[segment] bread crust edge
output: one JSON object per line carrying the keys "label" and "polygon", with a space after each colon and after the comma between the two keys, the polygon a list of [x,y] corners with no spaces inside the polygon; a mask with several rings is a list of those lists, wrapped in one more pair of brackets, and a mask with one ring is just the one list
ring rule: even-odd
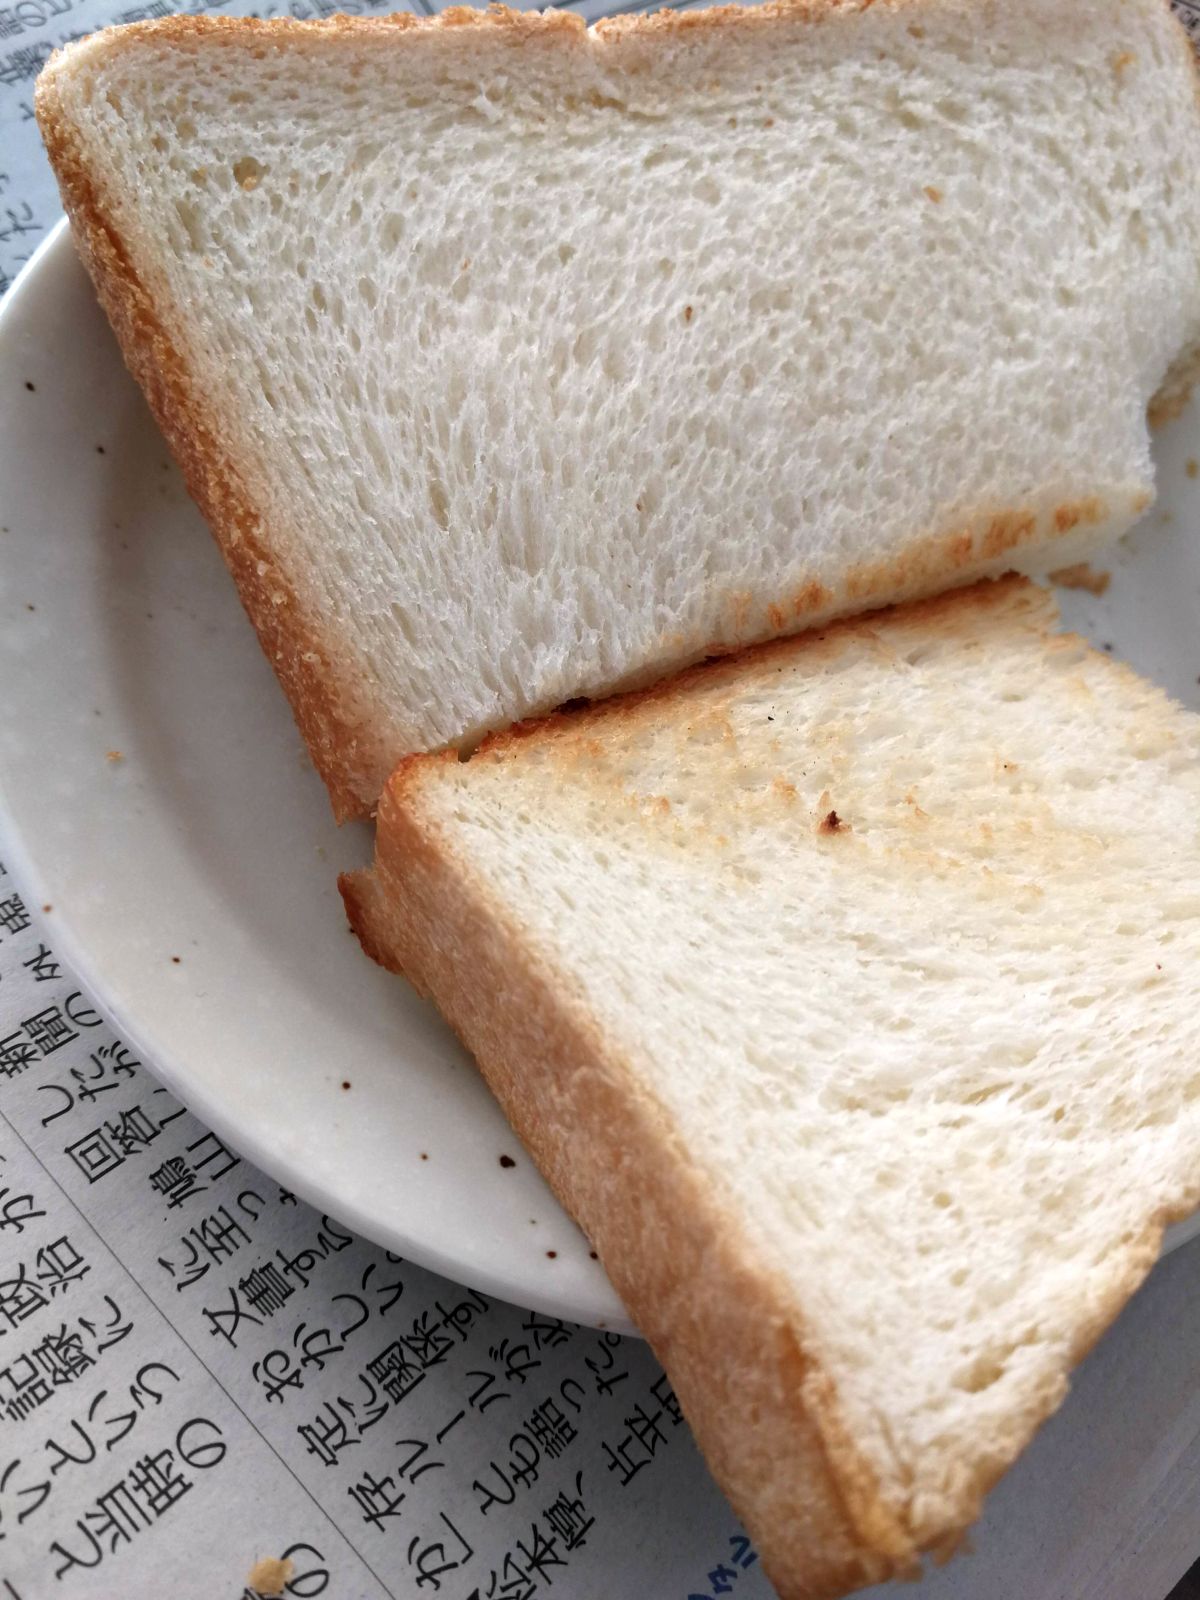
{"label": "bread crust edge", "polygon": [[378,762],[363,758],[359,746],[371,746],[361,724],[346,715],[331,676],[337,651],[325,649],[320,631],[260,536],[261,516],[209,418],[190,369],[165,324],[113,222],[113,210],[99,190],[97,174],[82,149],[52,69],[41,75],[34,94],[37,120],[71,226],[73,240],[117,338],[126,366],[139,384],[233,576],[245,610],[292,706],[293,715],[328,791],[338,821],[368,814],[378,793]]}
{"label": "bread crust edge", "polygon": [[[343,876],[340,885],[350,922],[368,954],[432,997],[471,1052],[514,1129],[561,1202],[584,1228],[638,1325],[664,1366],[707,1461],[754,1539],[781,1600],[824,1600],[888,1578],[918,1574],[920,1557],[840,1423],[835,1387],[805,1346],[793,1314],[744,1240],[731,1241],[699,1174],[685,1159],[663,1158],[669,1131],[595,1028],[562,1004],[551,977],[495,909],[480,906],[469,873],[404,798],[404,769],[381,799],[378,860],[375,869]],[[414,757],[406,766],[414,778],[425,763],[455,756]],[[749,1413],[757,1418],[753,1428],[735,1421]],[[574,1160],[586,1140],[587,1159]]]}
{"label": "bread crust edge", "polygon": [[[920,13],[927,0],[766,0],[753,6],[726,3],[681,10],[667,5],[656,11],[627,12],[604,17],[589,26],[579,13],[552,8],[524,11],[494,0],[484,8],[458,3],[429,16],[408,11],[370,17],[339,14],[316,20],[183,14],[137,22],[102,31],[108,35],[118,31],[127,42],[146,36],[176,42],[204,36],[287,38],[294,43],[325,35],[411,32],[425,36],[444,31],[468,30],[508,36],[514,43],[553,39],[569,47],[591,32],[606,42],[615,43],[734,27],[754,30],[782,22],[824,23],[841,15],[853,15],[879,7],[891,11]],[[1140,0],[1165,11],[1195,66],[1195,57],[1187,32],[1174,13],[1169,0]],[[50,58],[49,69],[63,53],[60,49]],[[1200,65],[1195,67],[1200,101]]]}

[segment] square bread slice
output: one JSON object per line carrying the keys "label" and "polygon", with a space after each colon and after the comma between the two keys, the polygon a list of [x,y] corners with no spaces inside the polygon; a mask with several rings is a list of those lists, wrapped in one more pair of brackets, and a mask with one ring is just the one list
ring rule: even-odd
{"label": "square bread slice", "polygon": [[408,752],[464,745],[521,717],[653,679],[711,653],[1006,569],[1062,567],[1127,528],[1152,497],[1146,405],[1178,392],[1200,333],[1200,110],[1192,52],[1166,0],[800,0],[784,4],[613,19],[587,31],[576,14],[496,11],[306,23],[180,17],[98,33],[53,58],[39,82],[36,111],[78,243],[119,337],[223,549],[341,816],[371,810],[395,762]]}
{"label": "square bread slice", "polygon": [[1065,1395],[1068,1374],[1156,1260],[1162,1228],[1200,1199],[1200,719],[1077,637],[1058,635],[1049,594],[1013,578],[879,614],[694,669],[669,685],[493,737],[471,758],[420,756],[400,767],[381,801],[376,867],[343,881],[348,913],[368,952],[432,997],[471,1050],[526,1147],[597,1248],[614,1284],[665,1366],[711,1468],[754,1537],[783,1600],[828,1595],[918,1569],[923,1552],[948,1553],[980,1510],[981,1498]]}

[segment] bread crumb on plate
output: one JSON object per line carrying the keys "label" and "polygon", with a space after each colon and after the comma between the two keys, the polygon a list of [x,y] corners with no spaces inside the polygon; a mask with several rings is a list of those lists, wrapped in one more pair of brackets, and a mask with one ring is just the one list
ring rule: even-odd
{"label": "bread crumb on plate", "polygon": [[1050,573],[1050,579],[1057,586],[1070,589],[1084,590],[1098,597],[1106,593],[1111,581],[1111,573],[1106,571],[1098,571],[1086,563],[1079,563],[1058,569]]}
{"label": "bread crumb on plate", "polygon": [[267,1600],[274,1600],[283,1595],[287,1584],[295,1573],[295,1564],[291,1559],[267,1557],[257,1561],[248,1575],[247,1582],[249,1587]]}

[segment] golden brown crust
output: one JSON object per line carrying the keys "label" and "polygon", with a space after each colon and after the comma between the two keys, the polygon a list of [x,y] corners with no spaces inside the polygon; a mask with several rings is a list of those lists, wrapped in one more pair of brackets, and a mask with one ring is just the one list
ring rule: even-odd
{"label": "golden brown crust", "polygon": [[[340,883],[350,922],[373,958],[410,976],[422,994],[431,995],[474,1055],[509,1119],[564,1206],[581,1222],[627,1306],[667,1370],[701,1448],[758,1546],[782,1600],[814,1600],[918,1570],[918,1552],[877,1491],[873,1476],[840,1424],[834,1387],[804,1349],[803,1336],[748,1240],[733,1238],[698,1170],[663,1156],[665,1119],[588,1018],[566,1006],[553,976],[482,899],[470,874],[402,802],[403,778],[386,791],[380,807],[379,856],[374,872],[345,875]],[[579,1139],[586,1139],[588,1160],[578,1161]]]}
{"label": "golden brown crust", "polygon": [[[521,43],[536,39],[575,43],[590,30],[578,13],[559,10],[520,11],[494,0],[484,9],[458,4],[429,17],[403,11],[380,17],[337,16],[309,22],[287,17],[268,19],[195,15],[179,15],[124,25],[119,31],[123,45],[144,38],[183,44],[195,39],[226,40],[232,45],[251,38],[302,45],[322,37],[406,33],[423,38],[444,31],[475,31],[482,37],[502,37]],[[599,19],[590,31],[608,43],[687,36],[719,29],[757,30],[781,23],[822,23],[874,9],[892,11],[919,10],[927,0],[768,0],[753,6],[726,4],[683,10],[666,7],[657,11],[632,12]],[[1185,30],[1171,10],[1168,0],[1159,0],[1178,30],[1179,40],[1195,66],[1195,55]]]}
{"label": "golden brown crust", "polygon": [[[607,718],[622,719],[636,708],[651,706],[668,715],[676,704],[685,704],[690,687],[712,673],[730,676],[738,672],[741,661],[769,662],[785,660],[798,650],[807,650],[824,641],[863,632],[873,621],[901,612],[906,619],[935,627],[945,621],[960,629],[969,626],[971,617],[1010,603],[1016,594],[1024,595],[1050,627],[1058,613],[1051,593],[1021,575],[1010,574],[998,579],[985,579],[945,594],[876,609],[861,615],[840,618],[802,634],[760,642],[706,659],[667,679],[595,702],[560,708],[542,717],[527,719],[484,737],[472,758],[506,758],[524,740],[556,728],[569,729],[586,722],[596,725]],[[398,764],[387,790],[397,797],[411,777],[415,778],[428,760],[458,760],[454,751],[433,755],[411,755]]]}
{"label": "golden brown crust", "polygon": [[[328,659],[317,623],[306,614],[289,581],[274,563],[269,542],[259,539],[260,518],[245,487],[217,439],[187,363],[176,346],[112,222],[112,211],[97,191],[94,170],[81,156],[70,117],[64,114],[53,73],[41,77],[34,98],[40,130],[56,174],[77,247],[116,334],[127,366],[137,379],[234,576],[242,602],[288,696],[299,728],[327,785],[338,820],[367,813],[376,798],[355,782],[349,757],[366,739],[365,730],[346,717],[335,699]],[[173,18],[170,23],[188,24],[202,19]]]}
{"label": "golden brown crust", "polygon": [[[304,21],[286,17],[268,19],[196,15],[180,15],[128,24],[120,29],[122,45],[146,38],[172,43],[225,39],[233,45],[251,37],[303,46],[320,37],[407,33],[422,37],[448,30],[474,30],[482,36],[507,37],[517,42],[548,38],[568,44],[588,33],[587,24],[579,14],[561,10],[521,11],[493,1],[485,10],[463,5],[449,7],[432,17],[402,11],[378,18],[338,15],[322,20]],[[592,29],[597,36],[615,44],[629,38],[692,34],[718,28],[759,29],[780,22],[820,22],[834,15],[860,13],[875,6],[900,10],[921,5],[925,0],[768,0],[751,8],[730,3],[693,10],[663,9],[659,11],[623,14],[599,20]]]}

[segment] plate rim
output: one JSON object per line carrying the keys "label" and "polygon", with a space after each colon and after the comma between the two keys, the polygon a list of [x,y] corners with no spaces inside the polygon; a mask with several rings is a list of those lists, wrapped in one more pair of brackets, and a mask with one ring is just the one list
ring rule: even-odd
{"label": "plate rim", "polygon": [[[336,1194],[257,1132],[246,1130],[235,1113],[226,1109],[221,1096],[196,1079],[159,1045],[152,1044],[120,996],[113,995],[86,943],[68,917],[55,916],[49,932],[56,948],[97,1010],[136,1052],[147,1070],[198,1119],[272,1180],[282,1184],[317,1211],[332,1216],[380,1248],[394,1249],[415,1265],[456,1283],[465,1283],[462,1261],[444,1249],[390,1227],[382,1239],[378,1223],[363,1206]],[[564,1299],[521,1288],[521,1298],[514,1301],[512,1280],[484,1265],[470,1268],[469,1287],[519,1308],[642,1339],[610,1284],[614,1307],[601,1317],[564,1308]],[[53,893],[12,811],[4,770],[0,766],[0,840],[4,860],[21,889],[29,891],[38,909],[53,900]],[[69,221],[64,215],[39,244],[0,302],[0,369],[6,364],[8,343],[32,280],[46,264],[73,250]]]}

